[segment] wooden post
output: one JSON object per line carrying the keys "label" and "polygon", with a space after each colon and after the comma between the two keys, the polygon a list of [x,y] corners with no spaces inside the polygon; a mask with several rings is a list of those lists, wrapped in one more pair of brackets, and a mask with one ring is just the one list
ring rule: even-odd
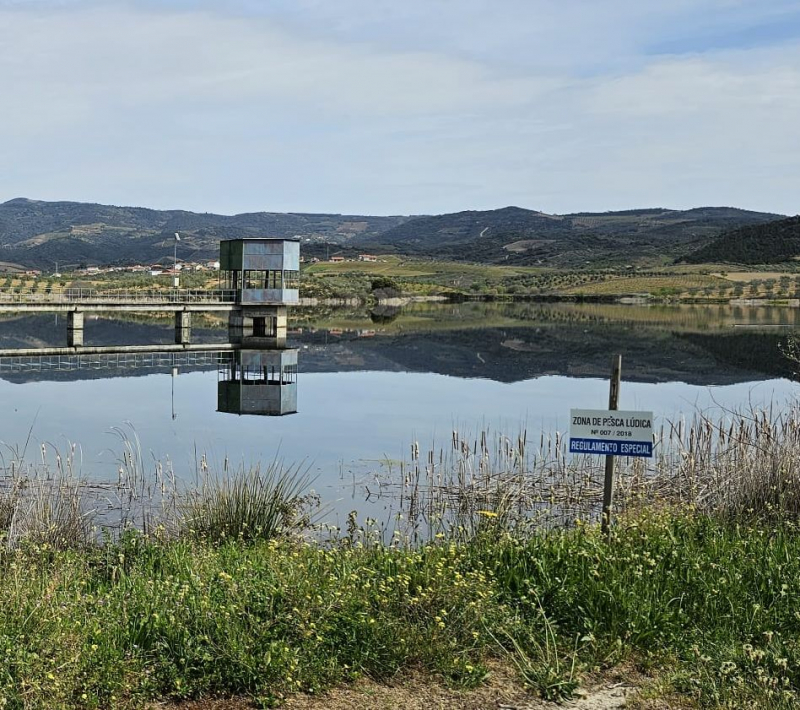
{"label": "wooden post", "polygon": [[[614,491],[614,455],[606,455],[604,486],[601,526],[601,531],[606,537],[610,536],[612,518]],[[609,401],[609,410],[618,410],[619,396],[621,377],[621,365],[622,359],[621,355],[615,355],[612,361],[612,373],[610,382]]]}

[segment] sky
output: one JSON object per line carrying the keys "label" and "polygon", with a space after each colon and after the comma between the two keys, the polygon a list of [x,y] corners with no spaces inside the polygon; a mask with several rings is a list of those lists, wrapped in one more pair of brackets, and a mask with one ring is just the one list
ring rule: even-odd
{"label": "sky", "polygon": [[352,214],[430,214],[513,205],[555,213],[660,207],[680,209],[704,205],[724,205],[794,215],[800,210],[800,0],[216,0],[127,0],[0,0],[0,201],[22,197],[225,213],[260,211],[330,212]]}

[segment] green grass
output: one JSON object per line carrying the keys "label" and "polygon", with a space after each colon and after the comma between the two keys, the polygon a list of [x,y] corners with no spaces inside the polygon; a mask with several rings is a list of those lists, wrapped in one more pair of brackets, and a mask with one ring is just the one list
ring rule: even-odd
{"label": "green grass", "polygon": [[188,492],[182,503],[182,526],[189,535],[201,540],[216,542],[227,539],[250,541],[258,539],[272,539],[303,527],[301,521],[304,515],[304,493],[310,488],[311,478],[299,467],[284,469],[279,461],[275,460],[262,472],[259,466],[219,475],[206,474],[198,487]]}
{"label": "green grass", "polygon": [[[800,705],[800,505],[798,496],[797,409],[774,417],[754,412],[724,426],[701,417],[661,441],[679,456],[661,455],[651,471],[621,459],[617,470],[619,515],[609,540],[590,521],[598,509],[592,472],[601,462],[585,457],[564,464],[547,441],[510,440],[482,434],[480,449],[454,433],[452,455],[438,460],[435,488],[418,450],[402,476],[408,491],[394,532],[348,518],[347,530],[308,528],[302,475],[276,464],[263,472],[242,467],[215,480],[201,457],[198,489],[170,496],[170,472],[159,472],[162,487],[149,508],[135,495],[133,510],[149,521],[147,535],[130,530],[99,542],[85,538],[83,513],[91,503],[145,490],[141,448],[135,434],[117,431],[125,446],[118,488],[80,492],[75,476],[16,466],[15,485],[0,492],[0,708],[129,708],[155,701],[238,694],[267,707],[298,691],[312,693],[365,676],[382,683],[404,672],[420,673],[461,689],[481,685],[498,660],[541,698],[568,699],[583,682],[620,666],[656,679],[646,693],[696,707],[792,708]],[[465,479],[457,472],[480,451],[482,473]],[[76,502],[64,515],[52,515],[53,493]],[[436,516],[444,500],[454,505],[451,515]],[[72,471],[72,451],[58,471]],[[551,501],[546,511],[530,501]]]}
{"label": "green grass", "polygon": [[[777,299],[795,298],[799,294],[793,271],[774,271],[730,272],[735,278],[728,279],[729,267],[717,265],[663,265],[650,270],[595,267],[560,269],[543,266],[508,266],[446,261],[391,255],[385,255],[377,262],[350,261],[339,263],[322,262],[302,265],[300,288],[303,298],[369,300],[372,295],[372,283],[378,276],[394,280],[405,296],[451,295],[506,298],[535,296],[558,297],[610,298],[630,294],[644,294],[661,301],[717,301],[743,297]],[[50,277],[35,278],[5,276],[0,283],[3,289],[22,292],[39,291],[66,286],[102,289],[147,290],[172,288],[172,276],[151,277],[145,274],[114,273],[88,276],[67,275],[57,282]],[[218,287],[218,274],[206,272],[181,274],[181,287],[197,289]]]}
{"label": "green grass", "polygon": [[409,667],[437,675],[449,683],[470,688],[484,680],[490,658],[510,660],[533,690],[551,699],[568,696],[586,673],[625,662],[660,675],[663,687],[705,707],[796,707],[800,685],[800,619],[795,607],[800,584],[800,532],[789,522],[765,527],[725,523],[689,513],[652,513],[623,521],[609,545],[593,527],[537,534],[521,540],[488,526],[474,539],[458,544],[442,539],[414,550],[378,543],[361,529],[328,546],[285,540],[204,544],[187,539],[160,541],[130,534],[119,543],[76,553],[33,544],[0,553],[0,703],[5,708],[62,707],[133,707],[155,698],[181,698],[212,694],[245,694],[267,705],[299,690],[312,692],[365,675],[382,681]]}
{"label": "green grass", "polygon": [[581,293],[589,295],[650,294],[657,296],[680,296],[688,293],[689,289],[694,288],[699,289],[709,287],[717,288],[723,283],[721,279],[709,276],[689,274],[673,274],[654,276],[620,276],[597,282],[567,289],[566,293]]}

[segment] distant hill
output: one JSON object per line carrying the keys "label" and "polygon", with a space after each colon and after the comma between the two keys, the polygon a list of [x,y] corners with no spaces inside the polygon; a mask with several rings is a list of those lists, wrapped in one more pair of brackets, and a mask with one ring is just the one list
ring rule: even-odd
{"label": "distant hill", "polygon": [[326,244],[357,249],[486,263],[573,266],[631,263],[665,263],[700,247],[727,231],[777,220],[782,216],[723,207],[705,207],[682,211],[656,208],[615,212],[556,215],[515,207],[420,217],[258,212],[228,216],[217,214],[69,202],[49,202],[18,198],[0,204],[0,264],[17,264],[51,270],[57,260],[61,268],[83,264],[153,263],[172,260],[175,232],[181,232],[180,259],[201,260],[217,257],[219,240],[248,236],[301,237],[307,254],[322,256],[330,252]]}
{"label": "distant hill", "polygon": [[218,255],[218,244],[221,239],[250,236],[299,237],[312,241],[345,243],[357,235],[372,236],[402,223],[409,217],[381,217],[349,215],[259,212],[229,216],[176,210],[163,211],[141,208],[70,202],[48,202],[18,198],[0,204],[0,261],[49,268],[58,260],[62,266],[84,263],[103,264],[138,262],[150,263],[171,257],[173,250],[173,234],[180,231],[182,239],[180,250],[184,259],[210,259]]}
{"label": "distant hill", "polygon": [[800,215],[763,224],[750,225],[726,232],[703,247],[679,259],[688,263],[718,262],[744,264],[765,264],[778,263],[800,258]]}
{"label": "distant hill", "polygon": [[651,261],[676,256],[732,228],[768,222],[781,216],[726,207],[704,207],[681,211],[656,208],[616,212],[555,215],[514,207],[485,211],[470,211],[411,219],[382,233],[360,237],[356,241],[399,253],[416,254],[452,259],[494,263],[532,264],[539,263],[556,266]]}

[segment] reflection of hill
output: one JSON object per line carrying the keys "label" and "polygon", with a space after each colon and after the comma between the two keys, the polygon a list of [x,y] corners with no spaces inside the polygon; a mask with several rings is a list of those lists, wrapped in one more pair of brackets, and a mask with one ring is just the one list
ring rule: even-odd
{"label": "reflection of hill", "polygon": [[623,353],[624,377],[628,381],[657,382],[682,381],[702,385],[718,385],[791,375],[778,349],[780,335],[772,333],[735,333],[711,336],[675,334],[669,331],[620,326],[590,327],[563,325],[555,328],[514,328],[417,333],[387,337],[340,339],[329,345],[312,344],[302,353],[301,368],[302,372],[371,369],[434,372],[457,377],[482,378],[511,382],[547,375],[563,375],[577,377],[607,377],[612,353]]}
{"label": "reflection of hill", "polygon": [[[162,318],[132,313],[125,318],[105,318],[87,314],[85,322],[85,339],[87,345],[106,346],[121,345],[174,344],[174,322],[172,314],[168,313]],[[0,348],[25,348],[66,346],[67,323],[65,315],[49,314],[36,314],[5,317],[0,320]],[[192,323],[193,342],[226,342],[226,332],[216,327],[206,327],[200,318],[194,317]]]}
{"label": "reflection of hill", "polygon": [[[612,353],[622,352],[625,380],[647,382],[683,381],[701,385],[717,385],[792,375],[777,346],[787,331],[734,328],[733,323],[769,325],[796,321],[798,309],[722,307],[643,308],[619,306],[564,304],[453,304],[412,309],[385,323],[372,321],[367,314],[345,313],[350,330],[334,326],[336,314],[326,314],[322,329],[308,328],[313,319],[303,312],[304,328],[291,336],[291,345],[300,347],[299,372],[384,371],[434,372],[451,376],[513,382],[548,375],[607,378]],[[172,343],[172,319],[159,322],[98,320],[87,323],[87,343],[98,345]],[[66,325],[50,316],[26,316],[0,322],[0,348],[63,345]],[[112,370],[50,371],[39,373],[0,373],[8,381],[67,380],[150,374],[152,367]],[[194,342],[226,342],[226,329],[193,328]]]}
{"label": "reflection of hill", "polygon": [[[800,310],[791,308],[717,305],[639,306],[612,304],[468,303],[460,304],[416,304],[389,324],[373,324],[350,311],[338,322],[336,313],[327,314],[323,322],[331,332],[303,333],[297,337],[309,347],[300,369],[307,371],[353,370],[364,369],[431,371],[461,377],[481,377],[504,381],[516,381],[548,374],[607,377],[612,352],[623,352],[626,379],[651,382],[682,381],[698,384],[725,384],[791,374],[777,348],[785,329],[764,331],[733,327],[737,325],[800,327]],[[370,326],[376,329],[374,338],[357,337],[364,334]]]}
{"label": "reflection of hill", "polygon": [[745,332],[726,337],[698,334],[689,334],[682,336],[684,340],[712,355],[719,362],[720,369],[749,371],[772,377],[792,378],[793,374],[793,366],[780,353],[779,347],[787,336],[774,333],[756,332]]}

